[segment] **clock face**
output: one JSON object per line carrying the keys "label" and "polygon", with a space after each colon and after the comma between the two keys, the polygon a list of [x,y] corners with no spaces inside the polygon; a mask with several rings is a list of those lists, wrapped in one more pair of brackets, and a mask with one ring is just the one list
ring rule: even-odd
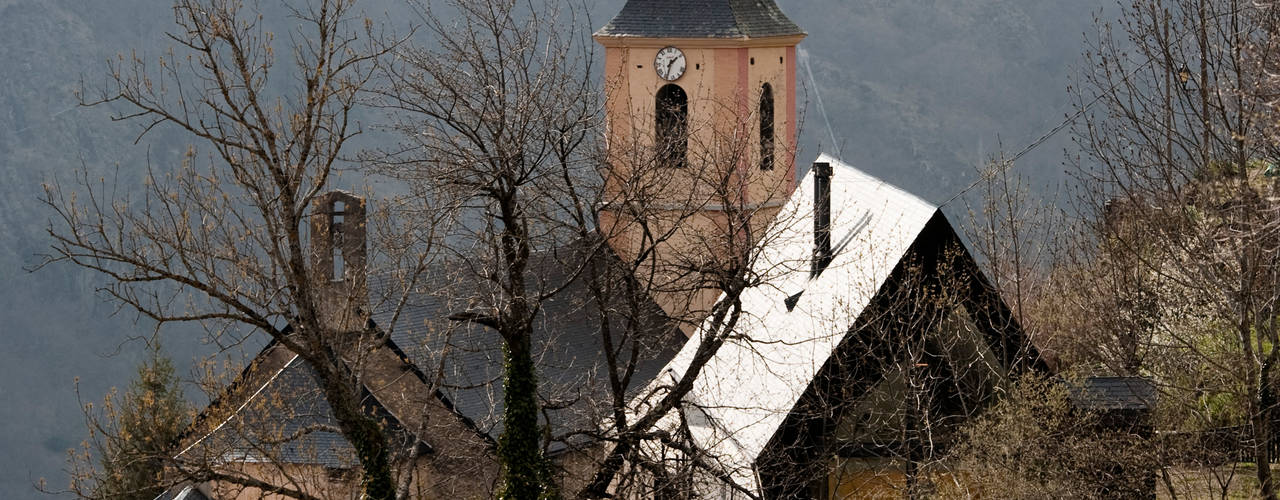
{"label": "clock face", "polygon": [[658,51],[654,64],[657,75],[667,81],[674,81],[679,79],[684,73],[686,69],[686,60],[685,56],[681,50],[673,46],[669,46]]}

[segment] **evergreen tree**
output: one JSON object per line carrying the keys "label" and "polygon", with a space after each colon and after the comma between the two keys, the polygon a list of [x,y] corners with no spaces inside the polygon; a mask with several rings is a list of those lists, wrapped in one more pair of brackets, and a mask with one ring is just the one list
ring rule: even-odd
{"label": "evergreen tree", "polygon": [[179,435],[189,423],[192,414],[190,405],[185,399],[172,362],[163,352],[157,341],[148,346],[148,357],[138,368],[137,373],[127,392],[119,400],[109,395],[99,429],[109,429],[100,441],[101,467],[90,498],[118,500],[152,500],[163,491],[163,459],[171,453]]}

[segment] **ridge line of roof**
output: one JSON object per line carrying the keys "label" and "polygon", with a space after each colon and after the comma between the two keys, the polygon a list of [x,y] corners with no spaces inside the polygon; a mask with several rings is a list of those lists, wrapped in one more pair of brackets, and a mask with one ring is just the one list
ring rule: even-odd
{"label": "ridge line of roof", "polygon": [[[932,209],[940,210],[941,207],[897,185],[866,172],[830,153],[826,152],[820,152],[813,162],[821,162],[825,157],[827,162],[834,166],[838,166],[845,170],[851,171],[864,179],[851,181],[845,180],[843,182],[872,182],[892,189],[895,193],[909,198],[913,201],[917,202]],[[837,178],[834,174],[832,178]],[[806,176],[810,175],[807,171]]]}
{"label": "ridge line of roof", "polygon": [[240,371],[230,384],[224,388],[212,399],[204,407],[193,419],[191,423],[174,439],[173,444],[175,448],[192,433],[197,425],[201,424],[206,417],[207,410],[218,405],[225,399],[231,396],[238,386],[246,383],[250,371],[266,361],[267,355],[281,345],[277,338],[272,337],[268,342]]}

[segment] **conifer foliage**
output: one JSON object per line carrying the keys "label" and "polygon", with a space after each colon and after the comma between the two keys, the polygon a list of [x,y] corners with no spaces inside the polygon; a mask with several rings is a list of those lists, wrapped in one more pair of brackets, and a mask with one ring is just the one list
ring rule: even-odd
{"label": "conifer foliage", "polygon": [[167,357],[157,341],[148,346],[147,357],[138,367],[135,377],[124,394],[118,394],[114,389],[105,398],[101,410],[95,410],[91,404],[83,406],[91,436],[85,442],[80,453],[71,457],[71,467],[76,473],[72,477],[71,491],[81,498],[112,500],[151,500],[164,491],[164,483],[162,479],[164,459],[171,454],[179,436],[191,421],[192,408],[185,398],[171,359]]}

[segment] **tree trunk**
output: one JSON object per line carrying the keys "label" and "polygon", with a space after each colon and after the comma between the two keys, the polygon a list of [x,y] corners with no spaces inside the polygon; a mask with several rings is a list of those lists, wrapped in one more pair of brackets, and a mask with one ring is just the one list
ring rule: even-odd
{"label": "tree trunk", "polygon": [[504,483],[499,494],[500,498],[515,500],[532,500],[554,496],[551,491],[549,470],[542,454],[539,432],[536,370],[532,355],[530,335],[517,335],[504,345],[504,402],[506,407],[503,415],[504,429],[499,441],[499,458],[503,468]]}
{"label": "tree trunk", "polygon": [[357,453],[363,469],[363,487],[367,500],[395,500],[396,493],[392,478],[386,435],[381,426],[371,418],[365,416],[361,418],[347,421],[343,427],[344,433],[351,442]]}
{"label": "tree trunk", "polygon": [[1254,454],[1261,498],[1268,500],[1276,500],[1277,498],[1270,466],[1271,461],[1272,421],[1271,416],[1275,398],[1270,375],[1272,363],[1264,362],[1260,371],[1258,382],[1258,406],[1254,412],[1253,425],[1253,435],[1255,442]]}
{"label": "tree trunk", "polygon": [[355,450],[363,470],[362,487],[368,500],[395,500],[395,489],[392,479],[387,436],[381,425],[361,409],[359,402],[354,396],[359,391],[352,391],[337,377],[331,376],[326,380],[322,380],[326,398],[333,410],[335,419],[344,436]]}

